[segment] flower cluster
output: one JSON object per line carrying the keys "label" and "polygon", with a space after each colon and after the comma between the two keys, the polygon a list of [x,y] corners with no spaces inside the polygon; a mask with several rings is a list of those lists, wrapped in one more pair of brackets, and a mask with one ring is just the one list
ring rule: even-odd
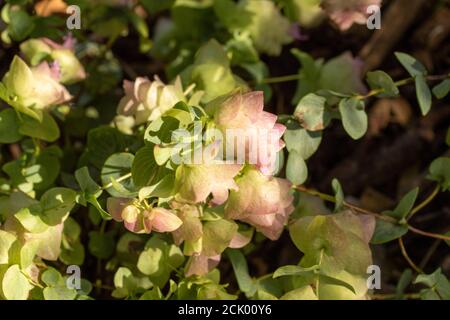
{"label": "flower cluster", "polygon": [[125,80],[123,87],[125,92],[125,96],[121,100],[117,109],[117,115],[114,121],[118,128],[126,133],[130,133],[133,127],[139,125],[152,121],[158,118],[180,101],[188,103],[190,105],[196,105],[202,97],[202,91],[195,92],[188,100],[187,94],[190,90],[183,92],[183,90],[180,78],[176,79],[174,84],[166,85],[156,75],[153,81],[143,77],[139,77],[134,81]]}
{"label": "flower cluster", "polygon": [[61,104],[70,100],[71,96],[65,87],[60,84],[60,74],[57,69],[51,67],[48,62],[43,62],[36,66],[31,68],[20,58],[16,56],[12,63],[9,71],[4,77],[3,82],[7,90],[15,96],[19,104],[24,107],[31,107],[40,110],[55,105]]}
{"label": "flower cluster", "polygon": [[[276,124],[277,116],[264,111],[264,100],[262,92],[237,92],[212,100],[201,113],[201,120],[207,138],[195,143],[189,144],[192,154],[199,146],[202,153],[200,162],[178,163],[170,160],[170,156],[180,151],[169,142],[161,142],[154,147],[154,156],[158,165],[153,170],[166,170],[167,177],[174,176],[167,195],[163,197],[157,195],[152,196],[153,191],[158,185],[148,186],[152,191],[144,196],[141,191],[139,199],[125,198],[109,198],[108,203],[108,210],[115,221],[123,221],[126,228],[134,233],[171,232],[177,245],[184,243],[184,254],[192,257],[186,269],[186,274],[201,274],[206,272],[220,260],[221,253],[228,247],[242,247],[250,241],[251,237],[237,230],[248,224],[274,241],[279,238],[290,214],[293,210],[293,198],[290,192],[290,181],[272,176],[277,154],[285,146],[281,138],[286,128],[282,124]],[[161,117],[179,116],[178,120],[185,119],[189,112],[193,112],[191,120],[195,119],[195,112],[189,105],[193,104],[201,111],[200,100],[189,102],[182,111],[177,103],[188,101],[182,91],[179,80],[173,85],[164,85],[157,77],[153,82],[143,78],[139,78],[134,82],[125,81],[125,96],[119,103],[119,113],[135,117],[136,123],[147,124],[150,128],[160,120],[165,125]],[[235,143],[240,134],[243,139],[243,161],[238,161],[240,156]],[[222,133],[223,141],[206,133],[211,127]],[[193,122],[183,120],[184,127],[189,130]],[[222,148],[235,150],[225,154],[218,152]],[[155,165],[152,161],[142,167]],[[239,134],[229,135],[233,130]]]}

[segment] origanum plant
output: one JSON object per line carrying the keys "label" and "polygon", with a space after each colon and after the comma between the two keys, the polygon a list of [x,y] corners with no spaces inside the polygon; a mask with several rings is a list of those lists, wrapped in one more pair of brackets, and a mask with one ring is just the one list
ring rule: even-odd
{"label": "origanum plant", "polygon": [[[430,162],[428,171],[422,178],[435,188],[430,192],[419,182],[382,210],[367,208],[355,201],[356,194],[346,196],[338,179],[332,179],[329,195],[314,189],[315,173],[327,169],[327,164],[308,173],[315,155],[331,130],[348,133],[344,140],[366,139],[369,123],[368,108],[374,100],[401,98],[401,86],[414,90],[413,99],[420,117],[433,113],[433,102],[445,98],[450,90],[450,74],[430,75],[425,65],[408,53],[395,52],[397,69],[403,68],[404,77],[395,81],[386,71],[376,70],[363,74],[364,61],[347,50],[324,59],[302,48],[307,28],[333,28],[342,32],[365,22],[369,5],[381,5],[382,1],[294,0],[195,0],[65,1],[7,1],[2,8],[2,41],[7,50],[1,52],[0,119],[0,299],[72,300],[105,298],[155,300],[182,299],[286,299],[307,300],[384,298],[370,286],[369,271],[378,260],[372,255],[373,245],[396,245],[410,268],[405,270],[393,298],[450,299],[450,284],[439,264],[427,275],[423,270],[430,257],[418,266],[405,249],[404,237],[412,234],[450,243],[448,225],[443,232],[424,231],[412,217],[425,210],[435,197],[450,191],[450,129],[440,147],[443,155]],[[268,244],[289,250],[289,259],[265,257],[267,266],[250,275],[250,267]],[[82,13],[82,28],[68,32],[65,21],[67,4],[78,5]],[[270,77],[279,62],[289,55],[289,70],[300,68],[296,74]],[[279,83],[298,80],[295,93],[280,92]],[[72,286],[68,267],[80,267],[79,286]],[[403,292],[414,282],[413,292]],[[320,24],[328,15],[331,24]]]}

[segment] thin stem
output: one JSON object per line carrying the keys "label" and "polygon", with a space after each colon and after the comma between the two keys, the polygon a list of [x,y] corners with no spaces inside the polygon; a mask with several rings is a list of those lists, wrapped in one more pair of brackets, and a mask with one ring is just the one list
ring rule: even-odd
{"label": "thin stem", "polygon": [[[388,221],[391,222],[397,222],[394,218],[370,211],[344,201],[343,204],[346,207],[356,212],[374,216],[382,220]],[[325,201],[335,203],[336,201],[334,197],[330,195],[319,192],[315,190],[309,189],[302,186],[294,186],[294,189],[307,194],[318,197]]]}
{"label": "thin stem", "polygon": [[[132,173],[131,172],[127,174],[122,176],[115,180],[115,182],[121,182],[128,179],[132,176]],[[101,188],[103,190],[105,190],[113,186],[113,182],[112,182],[110,183],[109,183]]]}
{"label": "thin stem", "polygon": [[441,186],[437,185],[432,192],[425,200],[415,207],[412,210],[408,218],[409,220],[415,214],[430,203],[440,191],[440,187]]}
{"label": "thin stem", "polygon": [[[375,88],[377,89],[373,89],[370,91],[365,95],[357,95],[356,98],[360,100],[363,100],[369,98],[369,97],[377,95],[384,92],[386,90],[383,88]],[[400,87],[408,84],[413,82],[415,78],[412,77],[404,79],[394,82],[395,87]],[[446,73],[445,75],[431,75],[426,77],[426,80],[431,81],[436,81],[443,80],[449,77]]]}
{"label": "thin stem", "polygon": [[417,234],[437,239],[445,240],[446,241],[450,241],[450,236],[443,235],[429,232],[424,231],[416,228],[410,225],[409,224],[408,229],[411,231]]}
{"label": "thin stem", "polygon": [[40,288],[44,288],[41,284],[33,280],[29,274],[24,271],[21,270],[20,272],[27,278],[29,282],[35,286],[39,287]]}
{"label": "thin stem", "polygon": [[401,251],[405,259],[412,268],[418,273],[423,273],[423,272],[411,259],[408,254],[404,245],[402,237],[401,236],[398,240]]}
{"label": "thin stem", "polygon": [[[282,76],[267,78],[263,79],[260,83],[269,84],[279,83],[299,80],[302,76],[299,74],[295,74],[291,75]],[[370,91],[365,95],[361,95],[355,96],[359,99],[364,99],[384,92],[385,90],[382,88],[378,88]],[[443,80],[449,77],[446,73],[445,75],[431,75],[426,77],[426,80],[431,81],[436,81]],[[414,78],[411,77],[394,82],[395,86],[399,87],[410,83],[414,81]]]}
{"label": "thin stem", "polygon": [[296,75],[291,75],[283,76],[268,78],[262,80],[261,83],[267,84],[280,83],[284,82],[295,81],[300,79],[300,75],[298,74],[294,74]]}
{"label": "thin stem", "polygon": [[309,189],[303,186],[299,185],[300,186],[294,186],[293,188],[301,192],[306,193],[313,196],[316,196],[322,199],[323,200],[334,203],[336,202],[335,198],[333,196],[311,189]]}
{"label": "thin stem", "polygon": [[[345,201],[344,201],[343,205],[351,210],[356,213],[360,213],[370,215],[375,217],[378,219],[386,221],[393,223],[398,223],[398,221],[394,218],[367,210],[351,204]],[[325,201],[335,203],[336,201],[334,197],[330,195],[326,194],[301,186],[293,186],[293,189],[314,196],[318,197]],[[429,232],[423,231],[412,226],[408,224],[408,229],[412,232],[418,234],[428,237],[448,241],[450,241],[450,236],[443,235]]]}

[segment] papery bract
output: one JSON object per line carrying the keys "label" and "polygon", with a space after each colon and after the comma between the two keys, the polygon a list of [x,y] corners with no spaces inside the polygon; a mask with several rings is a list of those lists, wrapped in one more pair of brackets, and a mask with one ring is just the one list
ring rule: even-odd
{"label": "papery bract", "polygon": [[107,209],[115,221],[124,222],[124,226],[130,231],[136,233],[149,233],[153,230],[159,232],[172,232],[179,228],[183,222],[175,214],[168,210],[163,208],[155,208],[141,209],[134,205],[132,199],[122,198],[108,198],[107,203]]}
{"label": "papery bract", "polygon": [[156,119],[168,110],[172,108],[175,104],[181,101],[186,101],[179,77],[173,85],[165,85],[156,75],[154,81],[139,76],[134,82],[126,80],[124,82],[125,95],[119,103],[117,113],[122,116],[133,117],[136,125],[142,124]]}
{"label": "papery bract", "polygon": [[239,188],[238,192],[232,191],[225,207],[225,214],[227,218],[239,220],[250,224],[269,238],[275,240],[280,236],[284,226],[293,210],[293,197],[290,192],[291,184],[288,180],[272,177],[267,177],[254,168],[247,167],[242,176],[235,180]]}
{"label": "papery bract", "polygon": [[58,82],[59,79],[55,78],[55,72],[51,68],[47,62],[43,62],[35,67],[29,68],[23,60],[16,56],[11,65],[10,69],[3,79],[3,82],[10,93],[16,95],[20,103],[26,107],[32,107],[36,109],[44,109],[50,106],[61,104],[68,101],[72,98],[66,88]]}
{"label": "papery bract", "polygon": [[183,223],[180,227],[172,233],[172,235],[176,244],[179,245],[184,241],[188,241],[193,242],[198,241],[202,237],[203,233],[203,227],[200,218],[201,213],[199,207],[194,205],[184,204],[172,201],[171,208],[176,211],[177,215]]}
{"label": "papery bract", "polygon": [[236,190],[237,186],[234,179],[241,169],[242,165],[236,164],[226,164],[216,160],[217,148],[212,148],[216,150],[211,154],[207,153],[208,148],[205,148],[201,164],[183,164],[178,167],[176,173],[176,189],[178,193],[176,198],[181,202],[196,203],[205,202],[211,193],[213,197],[211,203],[219,205],[223,203],[227,200],[229,190]]}
{"label": "papery bract", "polygon": [[264,112],[264,101],[263,92],[257,91],[243,94],[239,93],[232,96],[223,102],[213,106],[214,120],[218,128],[222,133],[225,139],[225,147],[227,156],[231,153],[234,157],[243,158],[238,152],[242,152],[241,143],[244,143],[245,160],[257,165],[263,173],[270,175],[274,171],[276,158],[276,153],[284,147],[284,143],[281,138],[286,128],[285,126],[277,123],[277,116],[268,112]]}
{"label": "papery bract", "polygon": [[66,84],[71,84],[82,80],[86,78],[86,73],[84,68],[77,58],[74,53],[73,43],[74,41],[72,37],[67,37],[64,43],[61,45],[47,38],[31,39],[26,41],[21,44],[20,48],[25,57],[32,65],[36,65],[42,62],[47,57],[48,57],[58,64],[61,73],[60,76],[60,82]]}
{"label": "papery bract", "polygon": [[209,272],[219,264],[221,256],[220,255],[209,257],[202,255],[195,255],[191,257],[186,266],[185,273],[186,276],[197,275],[201,276]]}

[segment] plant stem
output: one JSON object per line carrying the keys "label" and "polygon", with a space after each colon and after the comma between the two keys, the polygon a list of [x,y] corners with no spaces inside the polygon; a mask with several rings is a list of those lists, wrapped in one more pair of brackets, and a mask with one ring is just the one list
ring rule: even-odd
{"label": "plant stem", "polygon": [[[343,205],[351,210],[356,213],[365,214],[373,216],[381,220],[384,220],[393,223],[398,223],[398,221],[394,218],[367,210],[351,204],[345,201],[344,200]],[[334,203],[336,202],[335,198],[331,195],[326,194],[301,186],[293,186],[293,189],[310,195],[318,197],[325,201]],[[412,232],[424,236],[432,238],[444,240],[446,241],[450,241],[450,236],[443,235],[429,232],[423,231],[412,226],[408,224],[408,229]]]}
{"label": "plant stem", "polygon": [[[295,74],[291,75],[282,76],[267,78],[263,79],[260,83],[269,84],[279,83],[299,80],[302,76],[299,74]],[[370,91],[365,95],[361,95],[355,96],[360,99],[364,99],[377,94],[384,92],[384,88],[378,88]],[[426,80],[431,81],[436,81],[443,80],[450,77],[446,74],[444,75],[431,75],[426,77]],[[394,82],[394,84],[398,87],[408,84],[414,81],[413,77],[408,78],[404,79]]]}
{"label": "plant stem", "polygon": [[[131,172],[127,174],[122,176],[115,180],[117,182],[121,182],[128,179],[132,176],[132,173]],[[109,183],[101,188],[103,190],[105,190],[113,186],[113,182],[112,182],[110,183]]]}
{"label": "plant stem", "polygon": [[423,272],[411,259],[408,254],[404,245],[402,237],[401,236],[398,240],[401,251],[405,259],[412,268],[418,273],[423,273]]}
{"label": "plant stem", "polygon": [[268,78],[262,80],[261,83],[267,84],[280,83],[284,82],[295,81],[300,79],[300,75],[298,74],[294,74],[296,75],[291,75],[283,76]]}
{"label": "plant stem", "polygon": [[429,237],[437,239],[445,240],[446,241],[450,241],[450,236],[443,235],[434,233],[428,232],[421,230],[409,225],[408,228],[411,231],[418,234]]}
{"label": "plant stem", "polygon": [[[356,95],[355,98],[362,100],[369,98],[369,97],[377,95],[384,92],[386,90],[383,88],[375,88],[377,89],[373,89],[370,91],[365,95]],[[414,80],[415,79],[412,77],[404,79],[394,82],[395,87],[400,87],[408,84],[414,81]],[[426,80],[431,81],[436,81],[443,80],[449,77],[446,73],[445,75],[431,75],[426,77]]]}
{"label": "plant stem", "polygon": [[[346,207],[356,212],[374,216],[382,220],[385,220],[391,222],[398,222],[394,218],[370,211],[344,201],[343,204]],[[313,196],[316,196],[320,198],[325,201],[335,203],[336,201],[334,197],[334,196],[322,193],[315,190],[309,189],[302,186],[294,186],[294,190],[295,189],[301,192],[309,194]]]}
{"label": "plant stem", "polygon": [[429,196],[422,202],[420,204],[413,208],[408,218],[409,219],[415,214],[430,203],[440,191],[440,187],[441,186],[437,185]]}

